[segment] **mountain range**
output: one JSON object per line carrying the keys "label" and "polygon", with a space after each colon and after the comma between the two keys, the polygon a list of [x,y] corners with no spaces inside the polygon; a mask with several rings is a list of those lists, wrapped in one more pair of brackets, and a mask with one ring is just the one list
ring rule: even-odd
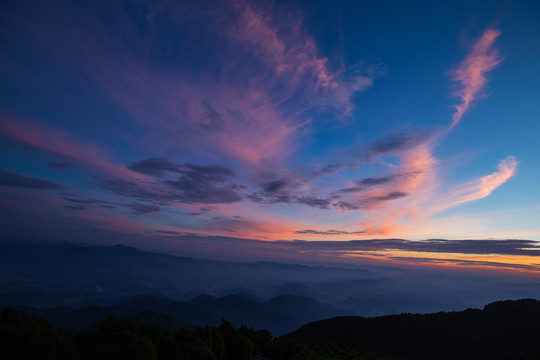
{"label": "mountain range", "polygon": [[169,327],[204,325],[216,325],[223,316],[238,326],[242,323],[257,328],[266,328],[277,334],[284,334],[308,322],[340,315],[358,315],[366,317],[405,313],[425,313],[481,308],[485,304],[502,299],[540,298],[540,283],[534,279],[493,276],[464,274],[426,270],[365,266],[349,267],[278,263],[268,261],[232,262],[190,258],[140,250],[122,245],[110,246],[93,246],[4,238],[0,242],[0,307],[17,306],[28,312],[36,312],[53,323],[79,332],[110,314],[135,316],[147,311],[146,318],[155,313],[171,316]]}

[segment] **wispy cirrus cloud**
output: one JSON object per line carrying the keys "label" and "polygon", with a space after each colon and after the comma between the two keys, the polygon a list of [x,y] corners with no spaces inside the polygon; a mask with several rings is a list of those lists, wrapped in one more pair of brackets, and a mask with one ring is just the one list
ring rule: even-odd
{"label": "wispy cirrus cloud", "polygon": [[[322,112],[341,119],[350,116],[354,107],[351,96],[373,85],[374,72],[357,66],[354,71],[330,63],[329,59],[322,55],[315,41],[305,30],[301,13],[271,2],[214,2],[211,10],[195,2],[175,3],[166,1],[128,9],[119,3],[105,7],[116,20],[112,25],[98,10],[86,5],[83,12],[75,6],[59,6],[59,11],[52,14],[45,7],[43,16],[34,21],[48,26],[33,26],[31,19],[22,33],[26,41],[44,44],[53,52],[69,59],[121,108],[134,117],[148,131],[148,141],[171,145],[208,157],[217,152],[223,158],[256,167],[269,160],[278,165],[290,156],[303,136],[309,135],[312,123]],[[155,45],[170,39],[171,49],[164,49]],[[170,34],[182,33],[186,38],[173,42]],[[129,36],[139,39],[136,44],[124,41]],[[165,60],[171,53],[179,55],[173,61]]]}
{"label": "wispy cirrus cloud", "polygon": [[484,198],[490,195],[495,190],[515,175],[518,166],[518,162],[515,157],[509,156],[499,162],[496,172],[471,181],[460,186],[453,192],[448,200],[443,202],[441,202],[449,207]]}
{"label": "wispy cirrus cloud", "polygon": [[[495,68],[502,60],[494,44],[501,31],[488,28],[474,44],[465,59],[452,71],[453,79],[459,83],[457,94],[462,100],[455,108],[451,126],[444,130],[423,135],[392,136],[377,141],[371,145],[374,156],[395,155],[399,160],[399,165],[389,173],[366,183],[361,180],[355,181],[353,186],[341,190],[341,193],[350,193],[358,199],[363,198],[397,200],[392,202],[375,202],[376,206],[371,207],[371,216],[360,225],[379,227],[375,224],[386,224],[381,229],[381,234],[395,233],[413,225],[401,225],[405,222],[419,223],[423,219],[448,208],[487,197],[515,174],[519,162],[511,155],[500,162],[496,172],[464,183],[442,188],[440,172],[440,162],[433,154],[437,145],[461,119],[471,103],[479,94],[487,82],[486,73]],[[360,208],[354,200],[342,201],[340,203],[344,210]],[[399,194],[403,196],[391,196]]]}
{"label": "wispy cirrus cloud", "polygon": [[461,98],[461,103],[455,106],[456,111],[453,115],[451,129],[459,122],[471,103],[483,88],[487,82],[486,73],[497,67],[502,60],[497,49],[493,47],[495,40],[500,36],[501,32],[494,29],[489,29],[484,32],[482,36],[472,47],[470,52],[463,62],[456,68],[452,70],[452,80],[459,82],[459,88],[455,94]]}
{"label": "wispy cirrus cloud", "polygon": [[148,158],[131,164],[126,168],[143,174],[161,177],[170,172],[180,173],[180,166],[169,160],[164,158]]}

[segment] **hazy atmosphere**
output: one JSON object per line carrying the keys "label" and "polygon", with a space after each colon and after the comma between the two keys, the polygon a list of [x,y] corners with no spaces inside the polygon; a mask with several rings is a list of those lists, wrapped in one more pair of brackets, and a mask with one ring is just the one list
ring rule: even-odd
{"label": "hazy atmosphere", "polygon": [[165,359],[250,360],[533,359],[540,353],[540,160],[540,4],[537,0],[451,1],[335,1],[228,0],[6,1],[0,7],[0,346],[10,359],[49,356],[56,359]]}

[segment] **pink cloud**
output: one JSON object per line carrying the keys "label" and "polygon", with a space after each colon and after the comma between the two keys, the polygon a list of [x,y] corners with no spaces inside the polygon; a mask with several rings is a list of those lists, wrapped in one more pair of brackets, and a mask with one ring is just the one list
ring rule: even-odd
{"label": "pink cloud", "polygon": [[498,49],[493,49],[492,45],[500,34],[499,30],[487,29],[480,39],[474,44],[470,52],[463,62],[458,67],[452,71],[452,76],[454,80],[459,82],[460,86],[457,94],[461,99],[461,103],[455,106],[456,111],[453,115],[451,129],[459,122],[471,103],[487,82],[485,74],[495,68],[502,60],[498,53]]}
{"label": "pink cloud", "polygon": [[[363,221],[355,225],[366,232],[366,236],[386,236],[394,234],[402,235],[404,224],[411,221],[417,223],[424,217],[422,207],[432,199],[439,189],[440,180],[438,176],[438,168],[439,162],[433,155],[434,142],[429,141],[397,154],[399,161],[398,168],[391,171],[390,176],[394,176],[397,180],[380,185],[359,194],[359,201],[366,204]],[[387,194],[402,194],[403,196],[393,198]],[[389,200],[376,200],[385,199],[386,195]]]}
{"label": "pink cloud", "polygon": [[514,156],[508,156],[499,163],[497,167],[497,171],[467,183],[459,187],[451,196],[451,202],[447,205],[454,206],[487,197],[495,190],[515,175],[518,166],[518,162]]}
{"label": "pink cloud", "polygon": [[116,164],[110,160],[108,152],[99,146],[86,140],[81,139],[66,132],[55,128],[51,126],[11,117],[5,114],[0,114],[0,134],[5,137],[28,146],[73,160],[104,172],[108,174],[120,177],[128,177],[141,179],[143,176]]}
{"label": "pink cloud", "polygon": [[[407,196],[390,202],[376,202],[374,207],[369,210],[370,214],[367,221],[361,224],[370,228],[383,235],[417,226],[426,218],[449,208],[465,203],[487,197],[497,188],[503,184],[514,175],[517,168],[517,160],[511,155],[499,163],[497,171],[491,174],[458,186],[454,188],[441,188],[439,176],[439,162],[433,155],[433,149],[442,138],[442,132],[429,141],[407,150],[397,155],[400,162],[395,172],[411,175],[405,177],[401,177],[399,182],[388,184],[373,190],[369,196],[379,196],[385,193],[396,192],[407,194]],[[457,68],[452,71],[453,79],[461,83],[457,94],[461,99],[461,103],[455,106],[456,110],[453,116],[451,125],[445,133],[453,128],[459,121],[487,82],[485,74],[496,67],[502,60],[497,50],[492,47],[500,32],[489,28],[473,46],[465,59]],[[388,224],[379,229],[379,224]]]}
{"label": "pink cloud", "polygon": [[[208,49],[220,62],[220,76],[202,71],[195,74],[167,70],[139,60],[121,47],[105,50],[103,43],[108,44],[104,38],[101,43],[89,41],[82,54],[96,61],[81,60],[86,70],[115,101],[149,129],[149,137],[160,143],[178,144],[206,157],[213,157],[216,153],[249,166],[258,166],[269,160],[283,164],[294,151],[301,138],[309,133],[314,112],[329,109],[336,112],[338,118],[350,115],[354,107],[351,101],[353,94],[371,86],[373,76],[358,72],[345,74],[345,69],[331,70],[326,57],[321,57],[314,40],[303,32],[302,15],[283,8],[258,7],[248,2],[234,2],[226,5],[227,20],[212,12],[204,13],[212,28],[234,49],[241,47],[246,53],[224,52],[214,45]],[[123,26],[130,30],[133,26],[128,15]],[[273,14],[275,10],[288,16],[280,17]],[[81,38],[92,37],[90,33],[82,33]],[[151,46],[142,42],[141,47]],[[254,68],[254,64],[259,64],[261,68]],[[173,8],[172,13],[179,9]]]}
{"label": "pink cloud", "polygon": [[[270,3],[256,4],[245,1],[221,3],[211,10],[175,2],[145,7],[140,12],[147,13],[146,24],[118,4],[109,8],[117,20],[114,24],[105,24],[103,18],[91,6],[79,13],[63,8],[40,18],[47,26],[33,26],[31,21],[21,30],[27,40],[47,49],[51,56],[69,60],[70,70],[86,75],[115,103],[136,121],[119,125],[118,134],[124,136],[134,129],[145,134],[133,144],[158,153],[165,148],[184,151],[208,163],[223,162],[235,167],[247,177],[255,178],[268,167],[286,172],[291,158],[310,134],[312,123],[319,112],[335,114],[331,121],[350,116],[355,106],[351,100],[354,94],[371,86],[374,76],[357,67],[352,73],[339,64],[330,64],[329,59],[322,55],[313,38],[306,33],[301,12]],[[178,45],[179,61],[163,65],[153,53],[156,36],[167,40],[171,29],[183,32],[192,25],[190,17],[195,18],[204,31],[186,33],[186,45]],[[83,156],[73,151],[77,143],[87,147],[83,160],[119,172],[106,154],[80,139],[67,143],[69,138],[42,125],[42,130],[62,138],[58,151],[65,156],[79,159]],[[56,150],[34,135],[32,139],[21,130],[17,136],[32,146]],[[220,68],[215,71],[194,65],[184,66],[186,62],[204,61],[208,58],[213,58]],[[135,46],[125,43],[125,35],[140,39]],[[154,21],[156,14],[170,18],[170,23]],[[200,57],[188,61],[193,52]],[[74,30],[66,33],[66,26]]]}
{"label": "pink cloud", "polygon": [[406,197],[386,202],[379,202],[371,208],[367,209],[366,219],[358,225],[369,233],[380,235],[387,235],[396,234],[403,236],[410,232],[417,233],[417,227],[422,227],[426,219],[447,209],[473,201],[485,198],[516,174],[518,163],[514,156],[508,156],[499,163],[495,172],[467,182],[453,186],[449,185],[442,186],[438,173],[437,160],[433,158],[429,147],[421,147],[421,148],[406,154],[401,169],[415,171],[416,175],[408,177],[396,184],[379,189],[369,195],[400,191],[406,193]]}
{"label": "pink cloud", "polygon": [[359,72],[346,75],[345,68],[331,69],[327,57],[322,56],[313,38],[303,32],[303,15],[299,12],[294,12],[274,5],[255,7],[252,2],[238,1],[233,3],[235,9],[238,15],[238,20],[230,27],[225,27],[224,31],[229,39],[240,43],[248,47],[259,59],[273,68],[274,74],[270,82],[285,84],[284,88],[280,91],[280,96],[291,97],[295,91],[301,91],[306,98],[314,96],[320,104],[335,108],[345,116],[350,115],[354,107],[350,100],[354,93],[364,90],[372,85],[373,77]]}

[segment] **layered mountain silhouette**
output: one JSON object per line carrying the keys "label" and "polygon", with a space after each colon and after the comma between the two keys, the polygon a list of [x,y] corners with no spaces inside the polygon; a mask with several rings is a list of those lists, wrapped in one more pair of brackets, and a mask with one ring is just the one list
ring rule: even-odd
{"label": "layered mountain silhouette", "polygon": [[192,329],[198,326],[218,326],[223,317],[237,326],[243,325],[259,329],[267,329],[276,335],[281,335],[294,330],[306,323],[318,319],[322,319],[350,313],[322,303],[307,297],[292,295],[282,295],[266,300],[261,299],[246,293],[239,293],[218,298],[210,295],[200,295],[188,302],[179,302],[168,299],[148,296],[138,296],[112,306],[100,307],[96,306],[76,309],[67,306],[50,308],[17,307],[18,310],[30,315],[37,315],[47,320],[54,326],[77,332],[86,331],[93,328],[94,324],[101,322],[108,316],[113,315],[135,319],[142,323],[154,323],[173,331],[183,328]]}
{"label": "layered mountain silhouette", "polygon": [[0,238],[0,307],[16,306],[28,313],[36,312],[57,325],[80,331],[112,314],[152,318],[154,313],[169,316],[174,320],[162,318],[158,322],[169,328],[218,324],[222,316],[237,325],[243,324],[257,328],[266,328],[278,335],[291,331],[305,323],[339,315],[376,316],[405,313],[427,313],[439,311],[454,311],[478,307],[496,300],[523,298],[540,298],[540,284],[530,279],[523,283],[502,277],[477,276],[383,267],[349,267],[291,264],[265,261],[247,262],[232,262],[190,258],[145,251],[122,245],[112,246],[87,246],[20,239]]}

